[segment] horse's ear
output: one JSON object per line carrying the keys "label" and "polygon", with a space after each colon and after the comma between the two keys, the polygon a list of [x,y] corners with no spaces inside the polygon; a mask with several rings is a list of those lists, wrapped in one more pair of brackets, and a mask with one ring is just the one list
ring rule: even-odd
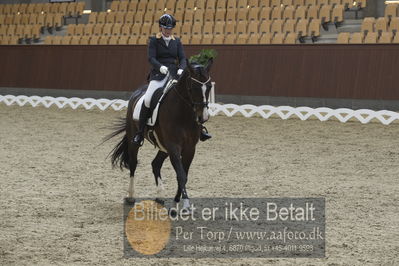
{"label": "horse's ear", "polygon": [[192,67],[191,68],[191,64],[187,58],[186,61],[186,69],[189,73],[191,77],[194,73],[194,71]]}
{"label": "horse's ear", "polygon": [[210,58],[205,68],[205,69],[207,72],[208,73],[209,73],[211,68],[213,64],[213,58]]}

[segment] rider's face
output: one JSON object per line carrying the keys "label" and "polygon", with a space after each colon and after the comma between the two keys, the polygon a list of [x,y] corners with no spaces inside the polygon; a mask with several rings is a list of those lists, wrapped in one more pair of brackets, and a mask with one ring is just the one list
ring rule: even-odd
{"label": "rider's face", "polygon": [[160,27],[162,28],[160,28],[162,33],[165,37],[169,37],[172,33],[173,29],[167,29]]}

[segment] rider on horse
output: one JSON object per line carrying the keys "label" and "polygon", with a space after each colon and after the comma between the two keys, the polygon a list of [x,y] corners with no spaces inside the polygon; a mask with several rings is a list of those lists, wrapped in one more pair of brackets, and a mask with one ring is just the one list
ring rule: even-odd
{"label": "rider on horse", "polygon": [[[180,39],[172,35],[172,31],[176,24],[176,20],[170,14],[163,14],[159,20],[160,32],[155,36],[149,37],[148,53],[149,61],[152,67],[152,69],[149,75],[149,85],[144,96],[144,102],[141,109],[139,119],[139,127],[133,141],[136,145],[141,145],[144,139],[144,132],[147,120],[150,115],[150,104],[153,93],[159,88],[164,86],[167,81],[169,73],[172,78],[177,79],[177,77],[181,75],[186,67],[186,59]],[[204,141],[212,137],[202,127],[200,139]]]}

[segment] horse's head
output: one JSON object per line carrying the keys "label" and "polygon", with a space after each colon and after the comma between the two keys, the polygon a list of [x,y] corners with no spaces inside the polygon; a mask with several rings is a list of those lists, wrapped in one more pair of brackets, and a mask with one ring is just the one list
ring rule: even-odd
{"label": "horse's head", "polygon": [[210,59],[206,66],[194,63],[190,64],[187,60],[187,67],[186,71],[188,75],[187,77],[188,87],[187,85],[188,94],[191,99],[192,104],[195,112],[198,119],[198,122],[202,123],[206,122],[209,118],[208,106],[209,102],[209,96],[212,85],[211,80],[209,73],[214,60]]}

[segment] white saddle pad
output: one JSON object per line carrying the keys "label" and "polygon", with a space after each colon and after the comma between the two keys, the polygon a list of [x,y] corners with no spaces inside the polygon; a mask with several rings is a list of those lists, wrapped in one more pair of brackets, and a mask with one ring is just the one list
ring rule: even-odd
{"label": "white saddle pad", "polygon": [[[157,104],[152,113],[152,116],[148,119],[147,124],[149,126],[154,126],[156,122],[158,116],[158,112],[160,104],[160,103],[164,97],[169,91],[171,87],[177,83],[177,80],[171,79],[173,80],[169,80],[164,90],[162,95],[158,101]],[[139,119],[140,112],[142,105],[143,103],[144,105],[144,95],[140,97],[140,98],[135,106],[133,114],[133,120],[138,121]]]}

